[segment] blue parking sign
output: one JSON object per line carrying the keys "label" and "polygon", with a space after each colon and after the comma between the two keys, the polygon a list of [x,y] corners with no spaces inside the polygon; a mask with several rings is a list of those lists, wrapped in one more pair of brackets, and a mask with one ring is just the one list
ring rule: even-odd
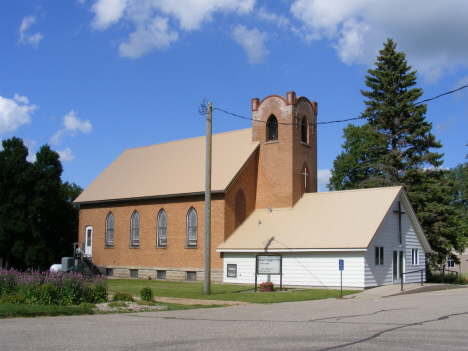
{"label": "blue parking sign", "polygon": [[339,259],[339,269],[340,271],[344,270],[344,261],[343,259]]}

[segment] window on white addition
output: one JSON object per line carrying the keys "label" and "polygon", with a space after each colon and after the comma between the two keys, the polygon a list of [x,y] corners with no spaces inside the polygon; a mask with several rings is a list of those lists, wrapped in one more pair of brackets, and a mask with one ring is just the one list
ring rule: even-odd
{"label": "window on white addition", "polygon": [[237,264],[227,264],[227,277],[237,277]]}
{"label": "window on white addition", "polygon": [[375,264],[378,265],[384,265],[384,247],[375,247]]}
{"label": "window on white addition", "polygon": [[417,248],[413,248],[412,251],[412,265],[419,265],[419,250]]}

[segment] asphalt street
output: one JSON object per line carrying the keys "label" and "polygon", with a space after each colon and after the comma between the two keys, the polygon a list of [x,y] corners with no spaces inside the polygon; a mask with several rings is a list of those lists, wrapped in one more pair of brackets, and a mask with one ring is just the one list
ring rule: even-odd
{"label": "asphalt street", "polygon": [[468,289],[454,289],[382,298],[364,298],[334,299],[263,305],[234,306],[217,308],[181,311],[63,317],[0,319],[0,350],[160,350],[385,350],[468,350]]}

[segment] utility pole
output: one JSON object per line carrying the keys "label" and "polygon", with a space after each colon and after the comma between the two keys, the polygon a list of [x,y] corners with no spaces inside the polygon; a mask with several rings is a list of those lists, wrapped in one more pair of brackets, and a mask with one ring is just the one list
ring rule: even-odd
{"label": "utility pole", "polygon": [[204,236],[204,294],[211,294],[210,280],[211,280],[211,204],[211,172],[212,150],[212,103],[208,102],[206,140],[206,172],[205,195],[205,213]]}

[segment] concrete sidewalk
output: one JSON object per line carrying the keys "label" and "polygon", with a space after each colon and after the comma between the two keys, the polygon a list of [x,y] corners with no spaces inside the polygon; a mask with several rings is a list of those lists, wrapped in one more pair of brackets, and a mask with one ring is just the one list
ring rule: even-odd
{"label": "concrete sidewalk", "polygon": [[420,283],[407,283],[403,285],[404,291],[401,291],[401,284],[396,284],[378,287],[365,290],[362,292],[351,295],[348,295],[343,298],[350,299],[376,299],[386,297],[418,293],[431,291],[444,290],[468,287],[468,286],[447,284],[443,284],[425,283],[422,287]]}

